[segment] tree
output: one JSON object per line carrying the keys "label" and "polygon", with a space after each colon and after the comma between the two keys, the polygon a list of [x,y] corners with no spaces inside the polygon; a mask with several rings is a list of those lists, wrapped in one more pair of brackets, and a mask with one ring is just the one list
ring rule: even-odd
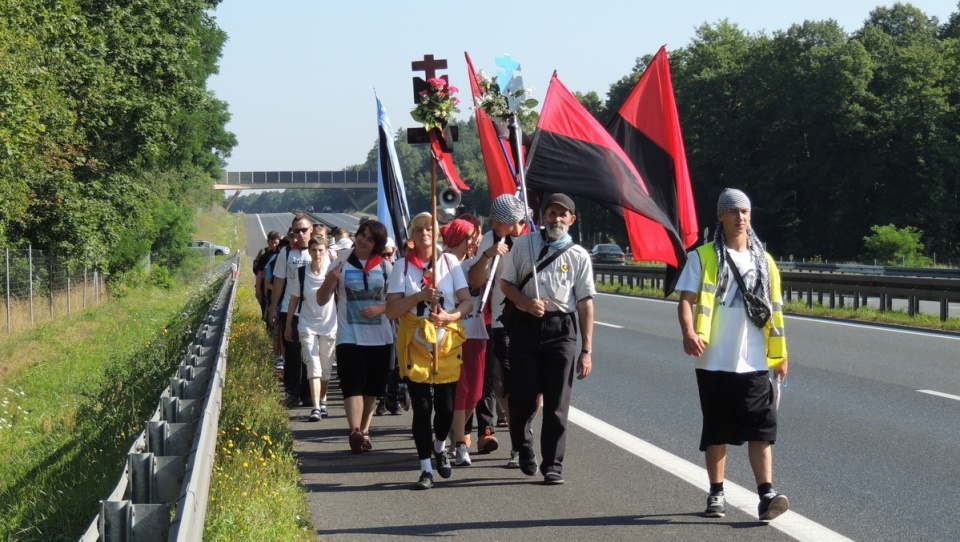
{"label": "tree", "polygon": [[924,232],[910,226],[898,229],[893,223],[885,226],[875,225],[870,228],[871,234],[863,238],[865,250],[864,257],[868,260],[875,260],[881,264],[915,266],[926,266],[930,264],[930,259],[923,255],[924,245],[920,240]]}

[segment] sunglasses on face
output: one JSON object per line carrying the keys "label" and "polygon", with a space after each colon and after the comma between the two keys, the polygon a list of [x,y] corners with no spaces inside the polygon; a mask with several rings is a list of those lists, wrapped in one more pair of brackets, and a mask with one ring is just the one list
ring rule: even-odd
{"label": "sunglasses on face", "polygon": [[309,227],[307,228],[293,228],[291,231],[294,233],[302,234],[307,232],[311,229]]}

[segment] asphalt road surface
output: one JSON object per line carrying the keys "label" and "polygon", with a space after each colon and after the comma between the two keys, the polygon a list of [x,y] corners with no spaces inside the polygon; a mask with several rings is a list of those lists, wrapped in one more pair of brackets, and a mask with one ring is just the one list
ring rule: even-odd
{"label": "asphalt road surface", "polygon": [[[960,540],[960,355],[960,336],[788,316],[786,323],[791,372],[781,401],[779,438],[774,449],[775,487],[790,497],[791,511],[765,526],[756,520],[757,495],[744,448],[730,447],[727,471],[727,517],[720,519],[702,518],[708,485],[698,444],[700,417],[692,361],[682,352],[674,302],[599,294],[597,300],[593,374],[574,386],[564,473],[566,485],[542,486],[539,479],[505,468],[510,439],[501,432],[501,449],[489,455],[473,454],[474,466],[456,469],[448,481],[438,478],[433,490],[416,492],[409,489],[418,476],[418,465],[410,433],[410,413],[375,418],[370,435],[376,450],[354,457],[347,448],[347,429],[336,384],[331,386],[331,417],[318,423],[305,422],[306,408],[289,411],[312,519],[322,540],[417,540],[440,537],[461,540],[845,540]],[[260,234],[248,225],[248,250]]]}

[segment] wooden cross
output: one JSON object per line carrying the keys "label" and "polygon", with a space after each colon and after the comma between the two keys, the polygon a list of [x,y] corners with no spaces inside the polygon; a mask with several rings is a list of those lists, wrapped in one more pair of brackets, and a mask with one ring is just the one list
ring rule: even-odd
{"label": "wooden cross", "polygon": [[436,69],[447,69],[447,63],[446,59],[436,59],[435,61],[433,54],[425,54],[423,60],[411,62],[413,72],[424,71],[427,80],[428,79],[436,77]]}

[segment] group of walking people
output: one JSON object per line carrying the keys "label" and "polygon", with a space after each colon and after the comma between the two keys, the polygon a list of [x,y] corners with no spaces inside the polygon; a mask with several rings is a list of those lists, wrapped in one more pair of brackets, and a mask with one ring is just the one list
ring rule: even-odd
{"label": "group of walking people", "polygon": [[[380,221],[362,221],[352,242],[329,246],[325,229],[303,214],[293,218],[290,245],[277,249],[278,240],[268,236],[268,251],[256,261],[257,291],[267,322],[279,326],[284,360],[284,385],[290,406],[309,406],[311,422],[327,416],[326,393],[335,362],[344,407],[349,448],[356,455],[375,449],[370,434],[372,420],[394,369],[408,391],[420,475],[412,488],[429,489],[435,484],[434,473],[450,478],[453,465],[470,466],[471,431],[476,428],[478,454],[498,450],[496,414],[500,402],[508,423],[511,449],[508,464],[551,485],[562,484],[567,422],[573,381],[588,377],[592,371],[595,282],[589,253],[572,240],[568,230],[577,220],[575,203],[566,194],[547,195],[540,207],[542,230],[524,233],[532,213],[518,197],[505,193],[493,201],[485,234],[478,218],[463,214],[441,228],[427,212],[409,221],[409,242],[398,248]],[[727,445],[747,442],[760,496],[759,517],[768,521],[787,510],[787,498],[772,488],[772,445],[776,439],[775,379],[786,377],[787,366],[778,270],[750,228],[750,201],[740,190],[726,190],[717,205],[718,225],[715,241],[691,252],[677,285],[684,352],[695,357],[703,422],[700,449],[704,452],[710,483],[706,516],[724,516],[723,480]],[[744,310],[749,291],[767,311],[767,319],[757,323]],[[539,411],[542,417],[538,451],[534,445],[533,422]]]}

